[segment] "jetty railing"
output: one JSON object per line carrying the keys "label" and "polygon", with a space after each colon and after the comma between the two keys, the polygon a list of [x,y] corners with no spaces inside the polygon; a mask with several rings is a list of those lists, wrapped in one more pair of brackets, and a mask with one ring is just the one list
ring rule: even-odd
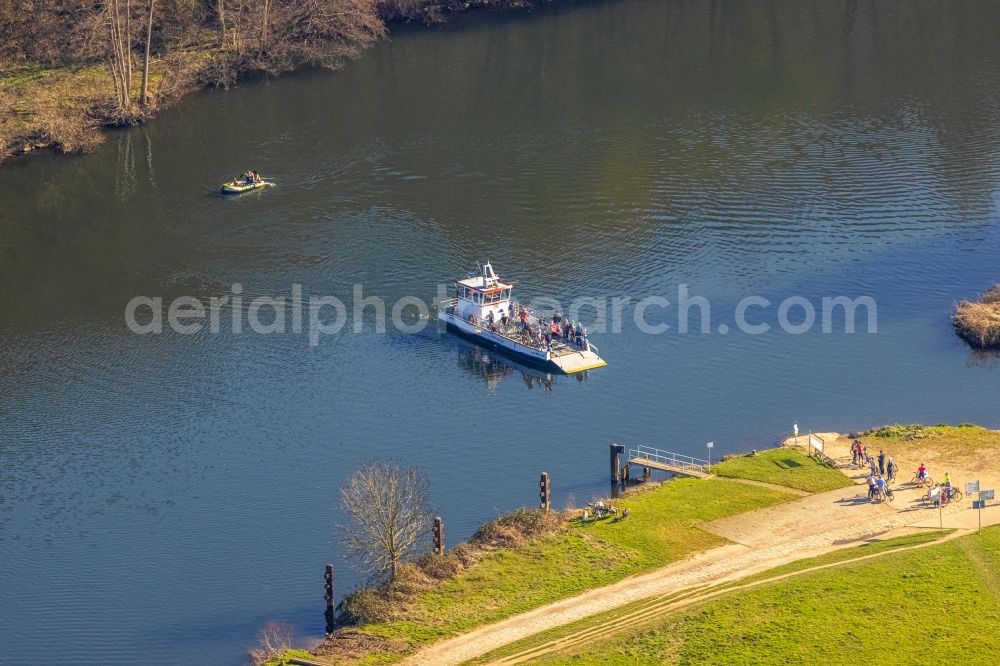
{"label": "jetty railing", "polygon": [[696,469],[700,471],[708,471],[709,461],[692,457],[647,446],[639,445],[634,448],[630,448],[628,452],[630,462],[634,461],[638,463],[643,460],[647,460],[681,469]]}

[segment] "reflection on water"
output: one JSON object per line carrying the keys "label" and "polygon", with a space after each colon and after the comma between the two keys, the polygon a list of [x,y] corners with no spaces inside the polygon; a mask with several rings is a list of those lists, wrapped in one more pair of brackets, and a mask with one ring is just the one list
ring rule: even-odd
{"label": "reflection on water", "polygon": [[[488,391],[494,391],[503,379],[519,374],[528,389],[540,388],[545,392],[553,391],[554,375],[522,364],[500,352],[491,352],[470,342],[464,341],[459,342],[458,365],[485,383]],[[581,382],[586,381],[586,372],[569,376]]]}

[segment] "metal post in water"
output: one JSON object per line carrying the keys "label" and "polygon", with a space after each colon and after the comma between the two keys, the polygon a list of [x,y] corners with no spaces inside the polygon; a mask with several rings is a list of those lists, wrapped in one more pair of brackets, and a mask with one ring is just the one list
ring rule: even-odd
{"label": "metal post in water", "polygon": [[326,628],[326,633],[331,634],[335,629],[334,602],[334,579],[333,564],[326,564],[324,577],[325,581],[325,592],[326,608],[325,612]]}
{"label": "metal post in water", "polygon": [[610,448],[611,476],[611,482],[617,484],[621,478],[621,455],[624,453],[625,449],[624,445],[617,443],[611,443]]}
{"label": "metal post in water", "polygon": [[547,472],[541,472],[539,488],[540,508],[545,511],[550,511],[550,480]]}
{"label": "metal post in water", "polygon": [[444,554],[445,550],[444,524],[441,516],[435,516],[433,523],[433,553],[439,555]]}

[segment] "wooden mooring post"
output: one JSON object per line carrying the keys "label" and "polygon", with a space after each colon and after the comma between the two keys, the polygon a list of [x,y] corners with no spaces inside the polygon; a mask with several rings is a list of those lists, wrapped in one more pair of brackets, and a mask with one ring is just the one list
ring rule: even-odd
{"label": "wooden mooring post", "polygon": [[439,516],[435,516],[433,523],[433,552],[437,555],[442,555],[445,551],[445,545],[444,524],[442,518]]}
{"label": "wooden mooring post", "polygon": [[550,511],[550,479],[547,472],[542,472],[540,477],[539,488],[540,508],[545,511]]}
{"label": "wooden mooring post", "polygon": [[326,608],[325,612],[326,628],[326,633],[331,634],[335,629],[334,600],[334,573],[333,564],[326,564],[324,577],[325,581],[325,592]]}
{"label": "wooden mooring post", "polygon": [[617,443],[611,443],[610,448],[611,478],[612,483],[620,483],[622,478],[621,463],[621,458],[625,451],[625,445]]}

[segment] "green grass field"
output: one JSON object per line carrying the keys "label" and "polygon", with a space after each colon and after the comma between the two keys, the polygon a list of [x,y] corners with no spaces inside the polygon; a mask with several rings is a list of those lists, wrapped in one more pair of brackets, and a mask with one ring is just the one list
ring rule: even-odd
{"label": "green grass field", "polygon": [[[842,549],[818,557],[799,560],[735,581],[711,588],[715,590],[725,590],[755,582],[771,580],[776,577],[819,566],[837,563],[939,540],[944,535],[937,531],[933,531],[867,543],[861,546]],[[487,663],[502,657],[507,657],[586,630],[595,630],[618,618],[649,607],[660,602],[702,593],[711,586],[706,584],[670,595],[641,600],[565,625],[534,635],[526,639],[509,644],[478,659],[473,663]],[[943,534],[951,534],[950,530]]]}
{"label": "green grass field", "polygon": [[616,506],[630,508],[627,520],[573,521],[565,531],[518,548],[495,551],[469,570],[429,591],[419,594],[406,610],[403,620],[363,627],[365,632],[415,646],[519,613],[558,599],[622,579],[626,576],[669,564],[689,554],[725,543],[723,539],[698,528],[699,523],[795,499],[794,495],[764,487],[749,485],[726,479],[703,480],[681,479],[615,501]]}
{"label": "green grass field", "polygon": [[[893,553],[857,563],[848,561],[828,569],[802,573],[791,578],[732,593],[648,625],[605,637],[569,651],[536,659],[532,663],[555,664],[779,664],[798,663],[855,664],[882,656],[894,663],[922,663],[931,661],[997,663],[1000,653],[1000,528],[990,528],[981,533],[920,549]],[[878,545],[842,551],[777,569],[762,575],[772,576],[836,561],[853,554],[857,557],[916,543],[930,536],[920,535]]]}
{"label": "green grass field", "polygon": [[818,493],[852,485],[852,481],[840,471],[828,467],[797,450],[786,448],[780,448],[763,451],[753,456],[738,456],[712,466],[712,470],[717,476],[742,478],[782,485],[805,491]]}

